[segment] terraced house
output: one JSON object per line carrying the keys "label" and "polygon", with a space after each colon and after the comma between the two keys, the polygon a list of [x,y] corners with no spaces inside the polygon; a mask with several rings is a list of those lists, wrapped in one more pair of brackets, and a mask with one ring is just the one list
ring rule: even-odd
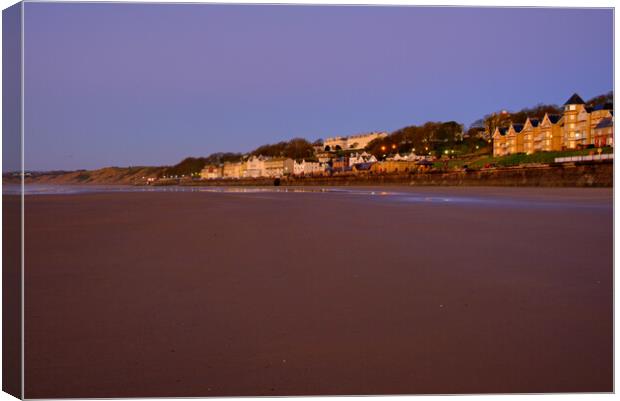
{"label": "terraced house", "polygon": [[503,156],[508,154],[507,141],[506,134],[508,129],[504,127],[497,127],[494,132],[492,136],[493,142],[493,156]]}
{"label": "terraced house", "polygon": [[606,146],[613,146],[613,117],[608,117],[601,120],[593,130],[594,142],[595,146],[599,147]]}
{"label": "terraced house", "polygon": [[539,120],[534,118],[528,118],[524,124],[521,134],[522,138],[523,147],[522,151],[526,153],[533,153],[535,150],[534,143],[535,145],[535,140],[538,136],[540,131]]}
{"label": "terraced house", "polygon": [[287,158],[271,158],[264,161],[264,175],[268,177],[280,177],[294,173],[294,160]]}
{"label": "terraced house", "polygon": [[221,166],[211,165],[207,165],[202,169],[200,174],[201,178],[206,179],[217,179],[222,177],[222,168]]}
{"label": "terraced house", "polygon": [[225,162],[223,166],[223,178],[239,178],[244,177],[246,169],[247,164],[243,162]]}
{"label": "terraced house", "polygon": [[540,125],[539,133],[534,140],[534,151],[558,151],[562,149],[562,136],[563,138],[562,128],[560,124],[561,116],[559,115],[546,113]]}
{"label": "terraced house", "polygon": [[508,130],[506,135],[507,143],[507,150],[509,154],[518,153],[523,152],[523,135],[520,135],[523,128],[523,124],[511,124]]}
{"label": "terraced house", "polygon": [[247,161],[244,177],[254,178],[261,177],[265,175],[265,158],[261,156],[253,156]]}
{"label": "terraced house", "polygon": [[493,134],[493,156],[500,156],[517,153],[532,153],[540,151],[557,151],[565,149],[574,149],[583,148],[589,145],[598,146],[613,146],[613,104],[587,106],[581,97],[577,94],[573,94],[564,105],[563,116],[545,114],[544,118],[540,121],[534,118],[529,118],[522,124],[511,124],[507,129],[498,127]]}

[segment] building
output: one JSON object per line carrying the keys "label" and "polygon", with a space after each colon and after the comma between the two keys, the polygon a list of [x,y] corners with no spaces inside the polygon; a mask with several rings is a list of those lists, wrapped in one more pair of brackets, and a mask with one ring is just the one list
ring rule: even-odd
{"label": "building", "polygon": [[246,169],[246,163],[238,162],[225,162],[223,166],[222,174],[223,178],[233,178],[237,179],[243,177]]}
{"label": "building", "polygon": [[409,153],[411,154],[406,155],[406,160],[409,161],[428,161],[433,160],[433,157],[432,156],[422,155],[418,155],[413,152]]}
{"label": "building", "polygon": [[597,147],[609,146],[613,146],[613,117],[609,117],[600,121],[593,130],[593,134],[594,144]]}
{"label": "building", "polygon": [[398,160],[387,160],[371,164],[370,170],[374,173],[400,173],[413,171],[417,169],[417,162],[412,161]]}
{"label": "building", "polygon": [[582,98],[578,94],[574,94],[565,102],[562,116],[546,114],[540,122],[534,118],[528,118],[524,124],[512,124],[507,128],[497,128],[493,134],[493,156],[500,156],[517,153],[532,153],[540,151],[557,151],[567,149],[578,149],[590,146],[613,146],[613,104],[608,104],[591,107],[586,105]]}
{"label": "building", "polygon": [[317,152],[321,152],[324,150],[325,146],[322,140],[316,140],[312,145],[315,155]]}
{"label": "building", "polygon": [[519,135],[523,128],[523,124],[511,124],[506,134],[506,146],[508,154],[520,153],[523,152],[523,136]]}
{"label": "building", "polygon": [[530,118],[528,117],[525,122],[521,133],[523,145],[523,152],[529,154],[534,152],[535,140],[539,137],[540,131],[539,120],[535,118]]}
{"label": "building", "polygon": [[244,177],[254,178],[261,177],[265,176],[265,158],[261,156],[252,156],[247,160],[244,175]]}
{"label": "building", "polygon": [[563,135],[562,148],[567,149],[573,149],[582,148],[591,145],[595,145],[594,137],[595,135],[594,131],[598,124],[603,120],[612,117],[612,104],[600,105],[592,107],[586,106],[584,101],[576,93],[564,104],[563,125]]}
{"label": "building", "polygon": [[293,159],[281,158],[272,158],[264,161],[264,176],[271,177],[275,178],[293,174],[294,172],[294,163]]}
{"label": "building", "polygon": [[355,164],[351,167],[353,172],[356,173],[361,173],[361,174],[370,172],[372,168],[372,166],[377,162],[368,162],[364,163],[359,163]]}
{"label": "building", "polygon": [[[588,115],[590,115],[589,124],[591,131],[592,140],[595,134],[594,131],[598,125],[600,123],[604,120],[610,120],[613,126],[613,104],[607,104],[605,105],[598,105],[592,108]],[[594,143],[593,139],[590,143]]]}
{"label": "building", "polygon": [[320,174],[324,171],[324,167],[322,163],[318,162],[314,162],[302,160],[301,162],[295,161],[293,167],[293,174],[298,176],[305,175],[313,175]]}
{"label": "building", "polygon": [[384,160],[391,161],[406,161],[407,159],[407,157],[402,155],[398,153],[395,154],[395,155],[388,157]]}
{"label": "building", "polygon": [[376,157],[373,155],[366,152],[362,152],[361,154],[356,152],[350,155],[349,156],[349,166],[352,166],[356,164],[365,163],[372,163],[377,161]]}
{"label": "building", "polygon": [[534,148],[534,152],[541,151],[558,151],[562,149],[562,135],[561,116],[553,114],[546,113],[540,125],[540,130],[538,135],[535,139]]}
{"label": "building", "polygon": [[302,160],[302,162],[297,162],[295,159],[293,167],[293,175],[297,176],[302,175],[304,174],[304,170],[305,160]]}
{"label": "building", "polygon": [[344,156],[342,157],[336,158],[332,160],[332,170],[335,171],[345,171],[349,166],[349,162],[348,157]]}
{"label": "building", "polygon": [[327,138],[324,142],[324,148],[326,151],[345,150],[362,150],[374,139],[386,137],[388,134],[385,132],[372,132],[370,133],[362,134],[345,137],[337,136],[338,137]]}
{"label": "building", "polygon": [[[394,156],[388,157],[384,160],[389,161],[414,161],[429,160],[433,157],[432,156],[424,155],[418,155],[414,152],[413,151],[408,154],[400,155],[402,154],[396,153]],[[373,158],[375,162],[377,160]]]}
{"label": "building", "polygon": [[200,175],[202,179],[213,179],[222,178],[222,169],[220,166],[210,165],[206,165],[201,171]]}
{"label": "building", "polygon": [[320,163],[327,163],[331,160],[332,156],[333,155],[329,152],[325,151],[320,151],[322,152],[317,152],[315,153],[315,157],[317,158]]}
{"label": "building", "polygon": [[507,134],[508,129],[503,127],[496,127],[496,128],[492,136],[493,142],[493,155],[497,157],[498,156],[503,156],[508,154],[507,147],[506,132]]}
{"label": "building", "polygon": [[577,145],[586,144],[587,140],[586,124],[587,116],[586,118],[585,102],[577,94],[573,94],[564,105],[563,123],[563,147],[570,149],[574,149],[579,146]]}

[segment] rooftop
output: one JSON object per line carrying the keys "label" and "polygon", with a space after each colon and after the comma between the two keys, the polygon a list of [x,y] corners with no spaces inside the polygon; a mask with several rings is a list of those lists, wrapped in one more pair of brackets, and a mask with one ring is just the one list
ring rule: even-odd
{"label": "rooftop", "polygon": [[585,103],[581,97],[576,93],[575,93],[563,104],[566,105],[570,105],[585,104]]}
{"label": "rooftop", "polygon": [[611,118],[604,118],[597,124],[595,128],[603,128],[612,127],[613,125],[613,119]]}

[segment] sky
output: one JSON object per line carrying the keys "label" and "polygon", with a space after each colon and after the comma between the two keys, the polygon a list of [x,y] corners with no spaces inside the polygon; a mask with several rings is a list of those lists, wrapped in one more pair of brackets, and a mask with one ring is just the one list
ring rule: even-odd
{"label": "sky", "polygon": [[171,165],[189,156],[203,156],[222,151],[247,152],[260,145],[302,136],[308,140],[380,130],[390,131],[409,125],[454,120],[467,125],[490,112],[503,109],[515,110],[540,103],[562,104],[575,91],[585,99],[613,90],[613,15],[611,9],[367,7],[329,6],[209,5],[203,4],[26,3],[24,14],[24,104],[25,162],[27,170],[88,169],[110,166]]}

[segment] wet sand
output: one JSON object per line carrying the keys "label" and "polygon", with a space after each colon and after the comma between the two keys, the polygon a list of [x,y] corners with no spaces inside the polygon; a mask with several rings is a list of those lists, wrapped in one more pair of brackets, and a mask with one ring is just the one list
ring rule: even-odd
{"label": "wet sand", "polygon": [[612,189],[426,188],[401,190],[400,196],[347,193],[165,193],[108,193],[26,196],[25,393],[26,398],[79,397],[366,394],[597,392],[612,392]]}

